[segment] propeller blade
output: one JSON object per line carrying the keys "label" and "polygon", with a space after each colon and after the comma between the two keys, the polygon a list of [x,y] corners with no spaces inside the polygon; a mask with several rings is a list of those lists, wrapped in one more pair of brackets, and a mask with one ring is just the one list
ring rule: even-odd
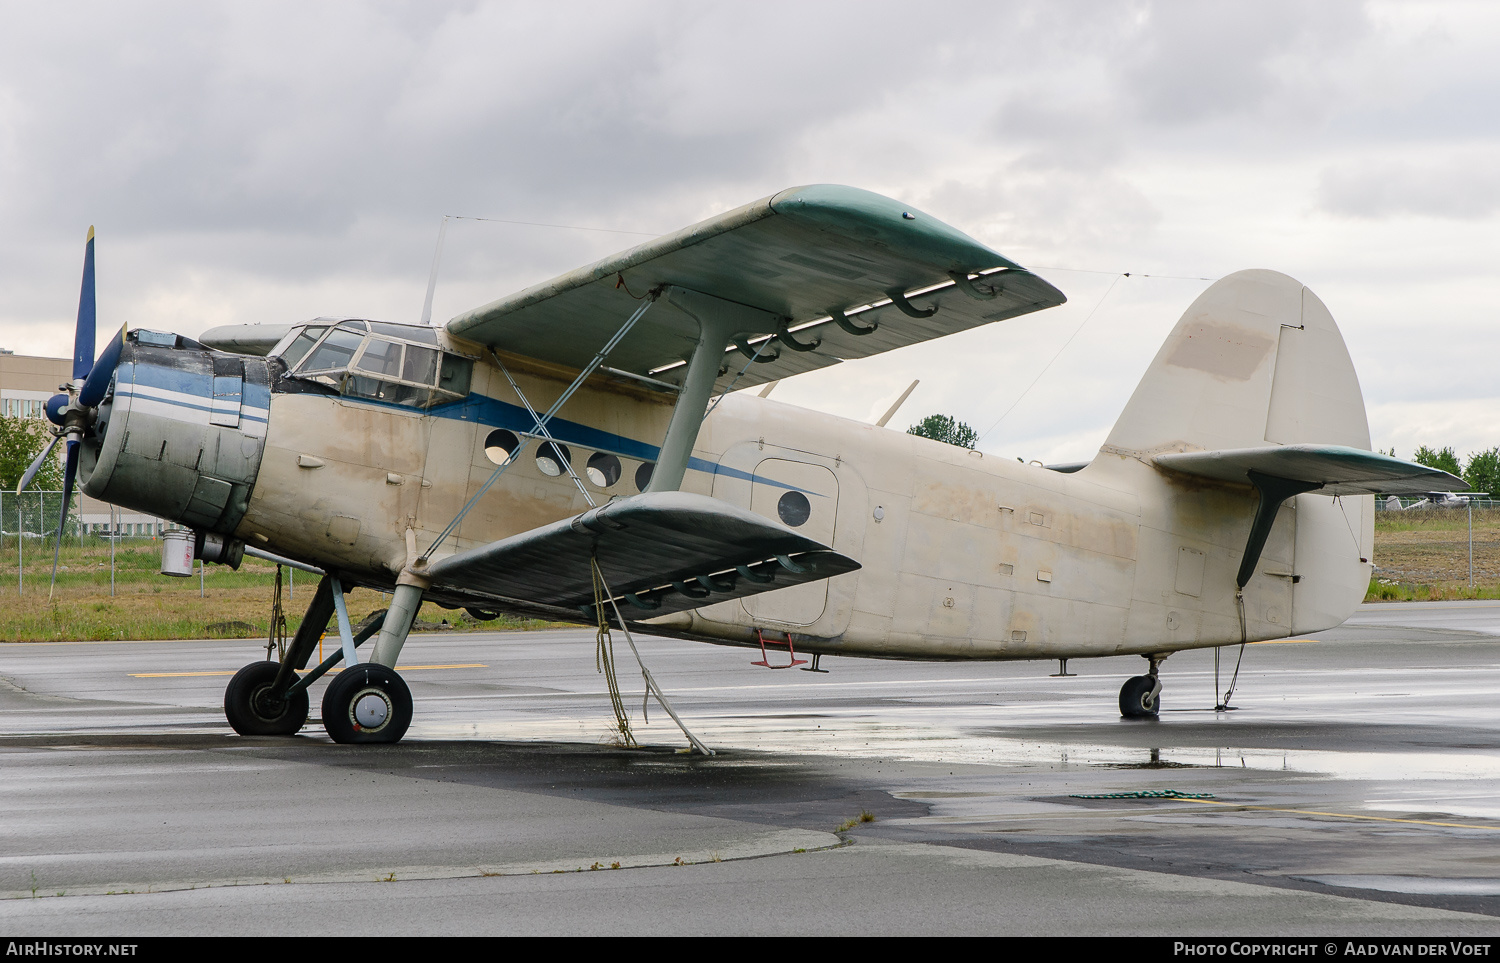
{"label": "propeller blade", "polygon": [[54,549],[54,561],[49,592],[49,600],[55,589],[56,580],[60,557],[60,547],[65,528],[78,466],[80,443],[71,438],[67,441],[65,469],[64,494]]}
{"label": "propeller blade", "polygon": [[88,231],[76,329],[73,362],[73,379],[82,379],[88,376],[92,368],[95,342],[96,308],[95,275],[95,231],[92,224]]}
{"label": "propeller blade", "polygon": [[23,475],[16,489],[16,493],[20,494],[29,484],[39,471],[59,440],[59,436],[54,436],[44,449],[34,460]]}
{"label": "propeller blade", "polygon": [[78,396],[78,403],[84,408],[94,408],[104,399],[119,362],[125,341],[126,327],[122,326],[118,333],[99,355],[89,371]]}

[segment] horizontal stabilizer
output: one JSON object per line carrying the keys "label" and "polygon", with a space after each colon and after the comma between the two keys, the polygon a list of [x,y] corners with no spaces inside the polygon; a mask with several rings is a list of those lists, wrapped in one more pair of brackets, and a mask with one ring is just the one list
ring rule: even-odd
{"label": "horizontal stabilizer", "polygon": [[602,573],[626,620],[647,619],[846,573],[861,568],[857,562],[770,520],[711,497],[683,492],[658,492],[621,498],[588,512],[437,561],[427,571],[434,588],[583,612],[591,620],[594,597],[590,559],[596,556]]}
{"label": "horizontal stabilizer", "polygon": [[1250,484],[1249,471],[1285,480],[1317,484],[1316,493],[1330,495],[1373,494],[1421,494],[1444,491],[1462,491],[1470,487],[1463,480],[1446,472],[1373,452],[1343,446],[1303,444],[1252,448],[1169,453],[1155,456],[1154,461],[1159,467],[1184,474],[1230,482]]}

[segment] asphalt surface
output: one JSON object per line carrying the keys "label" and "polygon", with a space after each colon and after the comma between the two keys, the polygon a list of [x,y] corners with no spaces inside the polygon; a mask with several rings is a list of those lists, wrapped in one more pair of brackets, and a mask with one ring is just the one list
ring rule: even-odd
{"label": "asphalt surface", "polygon": [[1500,935],[1500,603],[1471,602],[1365,606],[1343,627],[1308,639],[1248,646],[1229,712],[1213,709],[1234,671],[1238,650],[1224,649],[1217,691],[1211,652],[1179,653],[1163,664],[1163,715],[1153,723],[1118,718],[1118,687],[1145,666],[1138,657],[1068,663],[1072,677],[1056,678],[1057,663],[925,664],[823,658],[824,674],[754,667],[758,652],[657,639],[638,639],[647,665],[713,757],[685,753],[686,740],[656,704],[643,719],[641,676],[617,637],[619,675],[641,749],[621,746],[589,631],[414,636],[402,657],[417,713],[405,742],[387,747],[335,746],[314,720],[296,738],[241,739],[226,727],[219,704],[230,673],[265,653],[252,641],[0,644],[0,934],[17,936],[215,934],[783,934]]}

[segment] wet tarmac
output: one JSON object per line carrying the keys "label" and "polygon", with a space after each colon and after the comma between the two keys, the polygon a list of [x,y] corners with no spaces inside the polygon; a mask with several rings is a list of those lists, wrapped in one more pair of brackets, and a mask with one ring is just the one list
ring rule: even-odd
{"label": "wet tarmac", "polygon": [[1069,663],[1065,679],[1055,663],[923,664],[823,658],[824,674],[752,667],[757,652],[657,639],[640,640],[647,664],[714,758],[680,752],[687,742],[656,705],[642,718],[640,674],[622,661],[619,674],[641,749],[620,746],[589,631],[416,636],[403,655],[418,714],[404,743],[391,747],[337,747],[312,723],[295,739],[243,739],[229,732],[219,705],[230,673],[265,652],[252,641],[72,643],[0,645],[0,930],[19,935],[213,933],[783,933],[1500,934],[1500,924],[1500,603],[1367,605],[1337,631],[1246,648],[1229,712],[1213,709],[1235,670],[1238,649],[1223,650],[1216,689],[1212,652],[1180,652],[1163,664],[1163,715],[1153,723],[1118,718],[1118,686],[1145,666],[1137,657]]}

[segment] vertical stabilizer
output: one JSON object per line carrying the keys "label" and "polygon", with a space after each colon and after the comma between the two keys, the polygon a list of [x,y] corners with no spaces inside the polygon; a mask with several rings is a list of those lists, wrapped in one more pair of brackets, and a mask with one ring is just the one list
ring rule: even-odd
{"label": "vertical stabilizer", "polygon": [[1327,443],[1369,449],[1370,437],[1359,383],[1342,337],[1326,306],[1305,285],[1285,275],[1267,270],[1240,271],[1216,282],[1193,302],[1163,345],[1106,441],[1105,449],[1120,452],[1240,448],[1279,444]]}

